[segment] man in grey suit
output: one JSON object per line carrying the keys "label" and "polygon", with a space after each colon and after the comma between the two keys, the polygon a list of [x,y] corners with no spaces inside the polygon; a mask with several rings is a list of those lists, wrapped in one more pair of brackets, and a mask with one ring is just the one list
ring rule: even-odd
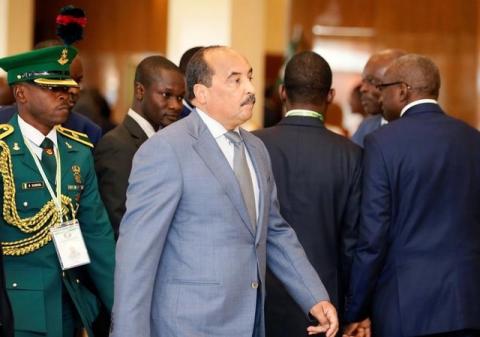
{"label": "man in grey suit", "polygon": [[127,210],[120,227],[115,280],[115,301],[111,337],[190,337],[264,337],[264,282],[266,263],[284,284],[306,314],[318,320],[306,329],[310,335],[325,332],[328,337],[334,336],[338,329],[337,314],[320,279],[309,262],[294,232],[279,213],[277,194],[267,150],[260,140],[239,127],[251,117],[255,100],[251,66],[246,59],[230,48],[217,46],[205,48],[195,54],[187,67],[187,93],[197,108],[187,117],[160,131],[142,145],[135,156],[127,194]]}

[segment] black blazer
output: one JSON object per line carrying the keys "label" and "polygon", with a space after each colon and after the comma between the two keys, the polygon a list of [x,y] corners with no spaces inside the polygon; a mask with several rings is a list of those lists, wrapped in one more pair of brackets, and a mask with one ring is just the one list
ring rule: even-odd
{"label": "black blazer", "polygon": [[146,141],[148,137],[135,120],[127,115],[122,123],[103,136],[94,151],[95,165],[101,197],[105,205],[114,230],[115,238],[118,238],[119,225],[125,212],[126,193],[128,185],[128,180],[132,166],[132,162],[134,155],[140,146]]}
{"label": "black blazer", "polygon": [[13,318],[9,300],[7,294],[5,284],[5,278],[3,266],[3,255],[0,244],[0,337],[13,337]]}
{"label": "black blazer", "polygon": [[[361,181],[361,163],[362,149],[344,137],[327,130],[318,118],[291,116],[282,119],[276,126],[253,133],[261,138],[270,153],[282,215],[294,229],[310,261],[320,276],[328,292],[332,302],[341,314],[345,292],[348,287],[349,273],[359,216]],[[309,323],[303,313],[291,300],[287,300],[285,290],[272,274],[267,274],[267,293],[266,312],[267,336],[304,336]]]}

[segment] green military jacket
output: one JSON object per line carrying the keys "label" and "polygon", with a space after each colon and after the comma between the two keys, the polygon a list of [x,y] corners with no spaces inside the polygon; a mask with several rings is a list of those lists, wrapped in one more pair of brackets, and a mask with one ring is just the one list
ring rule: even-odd
{"label": "green military jacket", "polygon": [[[63,273],[52,241],[28,254],[17,256],[4,256],[7,291],[11,302],[15,320],[15,330],[23,335],[38,334],[50,337],[62,337],[62,305],[65,301],[65,296],[69,296],[77,309],[82,324],[87,330],[89,336],[93,337],[91,326],[99,311],[99,298],[110,311],[113,303],[114,241],[112,229],[105,209],[99,195],[92,156],[88,143],[80,134],[70,130],[57,128],[58,147],[61,160],[61,192],[72,199],[91,261],[88,265],[67,270]],[[16,192],[15,199],[17,212],[21,219],[37,214],[51,198],[31,154],[26,146],[18,124],[17,115],[13,115],[9,125],[0,125],[0,138],[9,148]],[[34,234],[26,234],[16,227],[6,222],[5,207],[1,207],[4,213],[0,221],[0,236],[3,242],[5,255],[5,243],[27,238]],[[5,186],[4,169],[0,163],[2,174],[2,197],[0,203],[4,206],[5,200]]]}

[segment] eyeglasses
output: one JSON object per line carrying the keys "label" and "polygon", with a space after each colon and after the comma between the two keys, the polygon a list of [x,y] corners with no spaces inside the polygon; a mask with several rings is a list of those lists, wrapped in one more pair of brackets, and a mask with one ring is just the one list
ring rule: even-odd
{"label": "eyeglasses", "polygon": [[397,81],[395,82],[383,83],[376,85],[376,88],[381,91],[385,88],[390,86],[403,84],[406,85],[408,90],[412,89],[411,88],[411,86],[406,83],[402,81]]}

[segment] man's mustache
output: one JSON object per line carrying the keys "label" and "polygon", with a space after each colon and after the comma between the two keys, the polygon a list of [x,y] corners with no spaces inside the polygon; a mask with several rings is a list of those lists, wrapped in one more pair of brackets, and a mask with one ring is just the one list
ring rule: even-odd
{"label": "man's mustache", "polygon": [[255,104],[256,100],[256,99],[254,94],[250,94],[245,101],[242,102],[241,105],[242,106],[250,104]]}

